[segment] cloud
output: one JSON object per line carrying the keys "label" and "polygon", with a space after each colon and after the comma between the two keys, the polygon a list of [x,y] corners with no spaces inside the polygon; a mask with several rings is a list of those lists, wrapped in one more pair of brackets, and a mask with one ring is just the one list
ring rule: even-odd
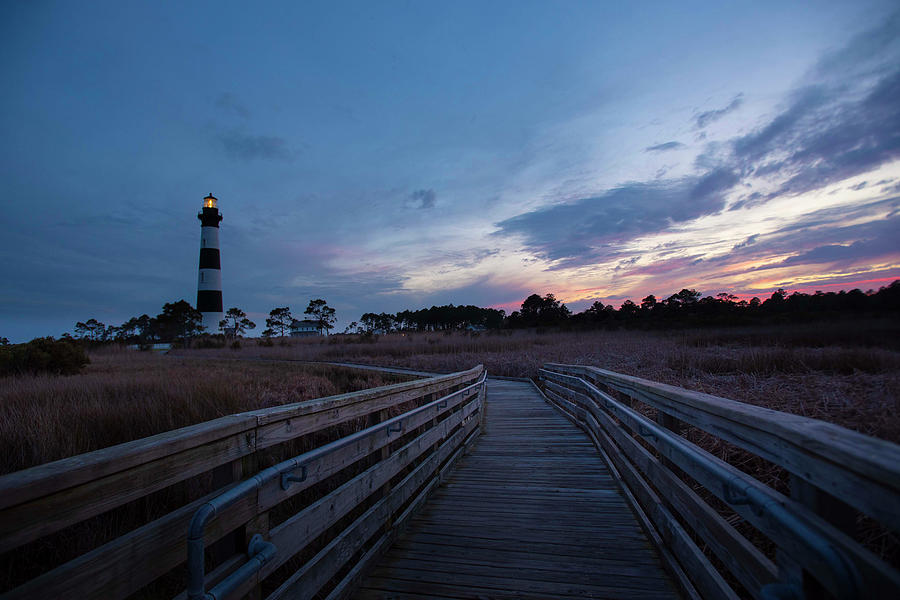
{"label": "cloud", "polygon": [[683,143],[676,141],[672,141],[663,143],[647,147],[644,151],[647,152],[662,152],[674,150],[684,147]]}
{"label": "cloud", "polygon": [[238,101],[235,95],[227,92],[219,96],[215,103],[216,107],[226,112],[232,113],[242,118],[247,119],[251,116],[249,109],[244,105]]}
{"label": "cloud", "polygon": [[856,37],[841,49],[820,60],[807,82],[792,94],[785,109],[761,128],[731,141],[729,156],[719,157],[746,174],[782,180],[780,187],[761,201],[781,195],[795,195],[817,189],[872,170],[900,158],[900,104],[896,100],[900,91],[900,36],[896,35],[900,25],[900,11],[881,25]]}
{"label": "cloud", "polygon": [[616,255],[615,245],[639,235],[665,229],[673,223],[689,221],[698,217],[719,212],[725,205],[724,195],[738,180],[736,173],[726,169],[717,169],[702,175],[670,181],[629,183],[598,196],[578,199],[572,202],[543,208],[508,219],[496,224],[498,228],[494,235],[521,236],[526,247],[536,255],[551,261],[560,261],[554,268],[578,266],[610,259]]}
{"label": "cloud", "polygon": [[872,170],[900,158],[900,101],[900,68],[881,78],[858,99],[843,100],[848,95],[845,90],[819,87],[804,90],[797,95],[790,106],[767,126],[756,132],[734,140],[732,162],[759,176],[788,177],[769,198],[787,194],[794,195],[817,189]]}
{"label": "cloud", "polygon": [[429,209],[434,207],[436,199],[436,192],[432,189],[420,189],[412,192],[408,199],[408,205],[420,209]]}
{"label": "cloud", "polygon": [[743,241],[733,246],[732,250],[738,250],[755,244],[759,238],[759,234],[754,234],[749,236]]}
{"label": "cloud", "polygon": [[[890,218],[852,226],[838,228],[826,234],[828,243],[818,245],[785,259],[780,265],[809,264],[844,263],[860,260],[870,260],[889,255],[900,255],[900,241],[895,234],[900,228],[900,216],[895,216]],[[835,243],[830,240],[840,240],[840,243]],[[859,238],[851,242],[854,237]]]}
{"label": "cloud", "polygon": [[697,129],[702,129],[737,109],[743,104],[743,94],[741,93],[734,97],[730,103],[725,107],[721,109],[712,110],[701,113],[695,117],[695,124]]}
{"label": "cloud", "polygon": [[288,161],[292,159],[292,155],[287,146],[286,140],[276,136],[251,135],[235,131],[220,134],[219,139],[227,156],[234,159],[249,161],[256,159]]}
{"label": "cloud", "polygon": [[[676,224],[721,212],[729,195],[732,210],[760,205],[778,196],[795,195],[821,188],[873,170],[900,157],[900,62],[900,43],[892,44],[894,62],[874,54],[888,50],[887,36],[880,29],[872,34],[872,44],[865,35],[820,63],[810,78],[790,95],[784,108],[752,132],[729,140],[708,143],[705,150],[695,161],[696,174],[677,179],[630,182],[598,194],[540,208],[499,222],[494,235],[519,237],[532,254],[553,263],[553,270],[628,258],[632,254],[622,250],[624,244],[640,236],[665,230]],[[803,253],[817,246],[831,246],[808,258],[875,252],[875,247],[851,237],[827,243],[821,230],[814,232]],[[772,256],[774,239],[767,236],[764,241],[753,235],[732,247],[736,254],[766,252]],[[724,108],[702,113],[695,118],[700,129],[740,107],[744,96],[738,95]],[[675,141],[645,148],[647,152],[667,151],[679,147]],[[798,251],[786,236],[780,254],[787,255]],[[751,184],[763,180],[772,193],[752,189]],[[842,215],[827,226],[838,229]],[[890,23],[900,23],[895,16]]]}

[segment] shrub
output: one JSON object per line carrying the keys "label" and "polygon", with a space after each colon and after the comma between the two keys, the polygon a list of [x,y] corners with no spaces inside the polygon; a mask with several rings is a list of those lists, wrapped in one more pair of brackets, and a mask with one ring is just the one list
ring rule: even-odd
{"label": "shrub", "polygon": [[90,361],[83,347],[73,341],[65,340],[55,340],[52,336],[43,338],[36,338],[24,344],[6,345],[0,348],[0,376],[6,376],[18,374],[33,374],[46,373],[62,375],[71,375],[79,373]]}
{"label": "shrub", "polygon": [[218,335],[206,335],[198,339],[195,347],[201,349],[219,349],[225,347],[225,341],[224,336]]}

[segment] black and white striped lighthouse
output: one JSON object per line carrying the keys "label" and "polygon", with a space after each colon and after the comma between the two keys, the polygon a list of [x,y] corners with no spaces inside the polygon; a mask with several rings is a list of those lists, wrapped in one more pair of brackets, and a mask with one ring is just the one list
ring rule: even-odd
{"label": "black and white striped lighthouse", "polygon": [[202,212],[198,213],[198,218],[201,222],[201,244],[199,262],[199,272],[196,310],[202,313],[202,324],[206,333],[216,333],[219,329],[219,322],[224,318],[223,311],[219,240],[219,224],[222,218],[218,211],[216,198],[210,193],[203,201]]}

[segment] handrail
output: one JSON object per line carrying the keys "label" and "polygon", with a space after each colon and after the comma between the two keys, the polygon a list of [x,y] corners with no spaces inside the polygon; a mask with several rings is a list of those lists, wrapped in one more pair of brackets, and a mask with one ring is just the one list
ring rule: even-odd
{"label": "handrail", "polygon": [[[206,503],[194,515],[189,528],[187,541],[188,553],[188,596],[190,600],[215,600],[223,597],[257,572],[277,550],[273,544],[263,546],[261,541],[254,537],[247,552],[252,557],[235,572],[208,592],[205,589],[205,547],[204,534],[207,523],[219,513],[248,495],[259,491],[267,482],[278,479],[282,488],[291,481],[284,477],[297,468],[303,469],[302,481],[306,479],[306,465],[383,431],[390,437],[391,433],[402,433],[403,420],[410,420],[419,415],[438,410],[430,419],[451,411],[458,403],[450,404],[452,398],[466,399],[471,391],[484,385],[487,372],[483,372],[479,380],[475,383],[380,423],[284,461],[257,474]],[[393,429],[394,424],[400,424],[400,429]]]}
{"label": "handrail", "polygon": [[548,363],[545,368],[562,373],[587,378],[634,398],[689,424],[694,425],[782,467],[887,525],[895,531],[900,531],[900,446],[829,423],[655,382],[590,366]]}
{"label": "handrail", "polygon": [[[3,593],[4,600],[65,597],[126,598],[185,562],[186,552],[184,534],[194,513],[235,481],[254,475],[265,449],[278,450],[280,445],[332,426],[359,420],[382,421],[394,407],[443,395],[480,378],[485,369],[480,365],[465,371],[237,414],[13,473],[0,476],[0,552],[5,552],[48,536],[154,492],[205,473],[205,495],[90,549]],[[267,509],[309,487],[311,480],[332,475],[349,463],[352,447],[334,453],[335,458],[310,469],[310,482],[289,483],[287,491],[274,484],[262,490],[256,506]],[[226,516],[217,520],[215,527],[207,531],[207,544],[223,538],[247,521],[240,521],[252,510],[245,499]],[[369,448],[383,447],[373,442]],[[299,468],[292,475],[302,475]]]}
{"label": "handrail", "polygon": [[420,389],[463,379],[482,372],[480,366],[465,371],[383,386],[229,415],[212,420],[44,464],[0,476],[0,510],[74,486],[88,483],[146,463],[152,460],[159,460],[207,443],[211,440],[247,432],[261,426],[285,419],[296,418],[319,411],[332,410],[362,402],[415,392]]}
{"label": "handrail", "polygon": [[[765,409],[748,411],[739,403],[586,366],[549,364],[539,371],[549,398],[566,411],[574,414],[580,425],[588,429],[627,473],[632,484],[641,486],[647,477],[663,496],[665,503],[674,502],[682,508],[682,515],[728,566],[728,544],[741,544],[737,533],[715,513],[712,517],[713,524],[703,523],[711,518],[708,509],[693,508],[704,502],[680,481],[660,460],[668,460],[720,499],[778,545],[837,598],[860,598],[865,593],[873,596],[900,591],[900,575],[824,519],[796,500],[790,499],[691,443],[670,429],[671,423],[657,423],[596,387],[593,382],[604,384],[658,409],[658,415],[669,414],[718,435],[726,428],[727,421],[700,417],[698,412],[691,412],[685,404],[698,411],[713,405],[718,413],[738,413],[742,416],[740,436],[731,430],[731,437],[743,442],[741,446],[753,450],[759,443],[747,439],[747,431],[761,425],[748,415],[759,415],[767,425],[777,421],[784,414]],[[735,573],[750,593],[759,598],[770,597],[792,587],[796,592],[801,584],[795,581],[766,581],[766,559],[753,550],[737,548],[758,565],[755,575],[737,560]],[[654,458],[625,431],[630,431],[659,453],[661,459]],[[779,422],[781,429],[802,423],[803,418],[791,418],[788,425]],[[673,517],[656,513],[657,528]],[[769,456],[784,452],[783,445],[768,449]],[[713,577],[702,583],[712,588],[720,584]],[[665,395],[667,403],[652,395],[661,390]],[[675,399],[687,400],[681,405],[674,407]],[[830,432],[847,430],[831,425]],[[701,557],[696,564],[712,565]],[[871,457],[876,462],[885,460],[881,457]],[[812,451],[828,454],[818,447]],[[861,435],[846,431],[854,438]],[[718,539],[707,538],[712,532]]]}

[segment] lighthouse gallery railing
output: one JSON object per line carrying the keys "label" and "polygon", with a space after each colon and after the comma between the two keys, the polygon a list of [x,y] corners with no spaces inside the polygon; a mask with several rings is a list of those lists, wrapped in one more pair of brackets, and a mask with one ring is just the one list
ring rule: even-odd
{"label": "lighthouse gallery railing", "polygon": [[[220,489],[107,542],[4,593],[2,598],[125,598],[175,569],[186,580],[187,536],[194,515],[205,506],[215,506],[219,497],[250,484],[256,492],[241,496],[207,522],[202,535],[205,547],[218,541],[206,555],[209,571],[204,574],[203,588],[210,589],[237,570],[246,571],[248,541],[259,558],[272,557],[245,583],[230,579],[238,593],[250,589],[314,539],[317,552],[279,588],[275,598],[301,584],[307,597],[316,592],[313,582],[326,583],[336,575],[341,578],[332,591],[338,597],[360,571],[347,565],[348,560],[364,564],[388,544],[400,523],[419,505],[466,446],[478,433],[484,395],[484,369],[480,366],[461,372],[229,416],[0,477],[0,554],[54,537],[57,533],[178,483],[206,474]],[[370,424],[365,430],[259,473],[266,452],[336,425],[362,420]],[[299,511],[284,519],[286,509]],[[228,546],[238,536],[244,543]],[[309,505],[310,494],[320,496]],[[271,541],[261,543],[258,533]]]}

